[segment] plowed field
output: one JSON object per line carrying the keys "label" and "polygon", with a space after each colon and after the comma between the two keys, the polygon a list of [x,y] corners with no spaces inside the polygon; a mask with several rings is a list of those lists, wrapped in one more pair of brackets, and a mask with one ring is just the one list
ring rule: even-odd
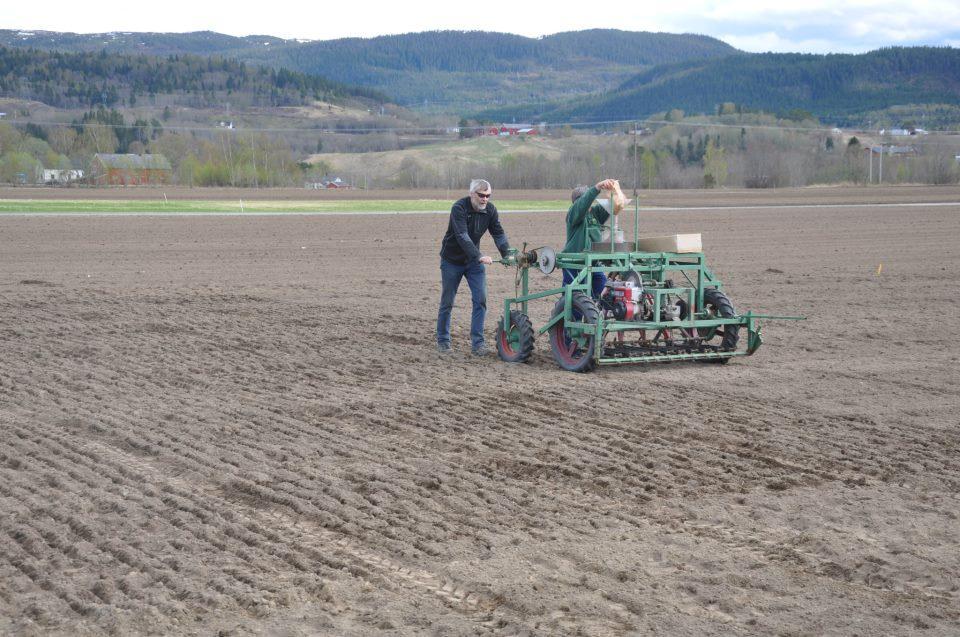
{"label": "plowed field", "polygon": [[[0,634],[367,635],[888,634],[948,635],[960,633],[960,202],[958,189],[811,191],[789,193],[789,204],[830,203],[827,207],[776,207],[775,193],[742,207],[725,195],[722,208],[645,212],[644,233],[701,232],[710,264],[740,311],[807,315],[806,322],[767,322],[761,351],[723,366],[695,363],[606,368],[585,376],[560,371],[541,337],[532,364],[513,366],[468,354],[469,295],[464,284],[454,311],[454,354],[441,359],[433,348],[444,215],[197,217],[0,217]],[[502,219],[514,245],[562,244],[563,222],[555,213],[514,213]],[[489,340],[504,298],[513,293],[513,270],[489,267]],[[552,302],[533,305],[534,325],[543,325]],[[556,286],[560,276],[535,274],[534,287]]]}

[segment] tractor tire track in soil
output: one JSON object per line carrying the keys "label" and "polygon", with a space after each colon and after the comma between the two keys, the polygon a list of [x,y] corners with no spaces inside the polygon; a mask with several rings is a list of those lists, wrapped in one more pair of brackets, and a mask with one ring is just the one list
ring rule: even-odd
{"label": "tractor tire track in soil", "polygon": [[[765,324],[766,343],[757,355],[724,366],[692,364],[605,368],[588,375],[565,374],[551,361],[547,340],[538,338],[531,364],[514,366],[468,354],[469,293],[461,289],[453,316],[454,353],[439,357],[432,344],[439,285],[436,251],[446,220],[438,215],[292,218],[0,218],[0,508],[0,634],[195,634],[382,635],[563,634],[953,634],[959,630],[960,355],[945,345],[960,336],[960,300],[951,292],[960,276],[960,210],[947,206],[762,209],[768,203],[960,202],[958,188],[720,193],[724,203],[754,208],[644,213],[643,233],[703,232],[708,257],[738,309],[775,314],[806,314],[807,322]],[[562,218],[517,213],[503,218],[513,244],[561,244]],[[488,269],[489,331],[514,287],[514,271],[496,265]],[[699,194],[656,193],[654,204],[704,203]],[[532,323],[543,326],[553,303],[530,303]],[[534,290],[558,284],[535,274]]]}

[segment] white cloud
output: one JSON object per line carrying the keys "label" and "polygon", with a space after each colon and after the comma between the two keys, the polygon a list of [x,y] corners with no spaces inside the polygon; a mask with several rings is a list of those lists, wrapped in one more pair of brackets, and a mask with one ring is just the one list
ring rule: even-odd
{"label": "white cloud", "polygon": [[956,40],[960,32],[960,4],[938,0],[916,0],[908,4],[889,0],[854,0],[841,4],[835,0],[788,1],[770,5],[749,0],[698,3],[682,0],[676,0],[670,11],[658,14],[658,25],[670,31],[682,30],[713,35],[747,51],[859,52],[898,44],[924,44],[943,45]]}
{"label": "white cloud", "polygon": [[[722,40],[741,50],[753,52],[781,52],[828,53],[837,52],[836,43],[830,40],[822,39],[810,39],[796,40],[783,37],[773,32],[746,35],[724,34],[717,36]],[[847,48],[844,52],[865,52],[877,47],[866,46],[860,49]]]}

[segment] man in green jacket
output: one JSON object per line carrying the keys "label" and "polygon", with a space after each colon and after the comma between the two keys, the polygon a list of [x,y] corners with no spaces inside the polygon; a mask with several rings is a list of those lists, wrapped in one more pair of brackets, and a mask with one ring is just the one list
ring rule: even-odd
{"label": "man in green jacket", "polygon": [[[585,226],[589,234],[591,243],[599,241],[601,236],[601,227],[609,217],[609,213],[601,205],[593,203],[601,190],[613,190],[616,180],[606,179],[591,187],[581,186],[574,188],[571,194],[572,203],[566,215],[566,234],[567,240],[562,252],[569,253],[583,252],[586,248],[585,243]],[[598,299],[606,282],[606,275],[601,272],[594,272],[592,276],[592,296]],[[563,285],[570,285],[578,274],[578,270],[564,268],[563,273]]]}

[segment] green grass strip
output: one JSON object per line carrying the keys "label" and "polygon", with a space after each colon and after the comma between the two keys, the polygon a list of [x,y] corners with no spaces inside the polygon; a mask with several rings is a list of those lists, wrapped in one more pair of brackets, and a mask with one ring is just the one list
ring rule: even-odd
{"label": "green grass strip", "polygon": [[[0,213],[77,213],[98,214],[121,213],[153,213],[157,214],[204,213],[349,213],[448,212],[453,201],[443,200],[353,200],[331,201],[213,201],[191,200],[180,201],[134,200],[7,200],[0,200]],[[565,210],[568,204],[560,200],[542,201],[518,201],[504,200],[496,202],[498,209],[508,211],[540,211]]]}

